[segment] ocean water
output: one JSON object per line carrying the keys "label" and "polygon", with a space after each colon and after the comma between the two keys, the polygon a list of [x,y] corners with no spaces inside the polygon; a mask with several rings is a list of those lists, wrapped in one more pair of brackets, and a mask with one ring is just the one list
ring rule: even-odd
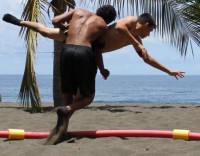
{"label": "ocean water", "polygon": [[[173,77],[166,75],[159,76],[147,75],[111,75],[107,80],[103,80],[99,74],[96,79],[96,95],[94,101],[96,103],[151,103],[184,104],[200,104],[200,76],[186,76],[182,79],[177,80]],[[21,85],[22,75],[0,75],[0,93],[2,97],[2,102],[17,102],[19,90]],[[52,93],[52,87],[53,79],[52,75],[38,75],[37,80],[41,97],[42,102],[53,102]]]}

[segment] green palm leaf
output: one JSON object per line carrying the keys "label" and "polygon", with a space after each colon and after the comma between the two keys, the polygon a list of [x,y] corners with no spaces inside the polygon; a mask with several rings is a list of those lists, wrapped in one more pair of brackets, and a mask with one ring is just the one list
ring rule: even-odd
{"label": "green palm leaf", "polygon": [[183,17],[186,22],[186,24],[190,31],[190,36],[197,45],[200,46],[200,0],[192,1],[194,0],[187,0],[184,4],[182,8],[182,11]]}
{"label": "green palm leaf", "polygon": [[[22,27],[21,31],[20,29],[20,34],[25,36],[25,38],[27,49],[27,53],[25,69],[23,78],[19,94],[19,98],[22,105],[22,107],[27,107],[25,108],[31,109],[32,112],[42,112],[42,109],[40,96],[36,79],[35,71],[34,67],[35,59],[35,48],[37,44],[37,33],[29,29],[24,28]],[[44,0],[28,0],[25,2],[25,7],[23,12],[22,15],[22,19],[30,21],[39,22],[44,23],[44,17],[43,13],[46,9],[45,7],[48,1]],[[31,107],[30,105],[31,102]]]}
{"label": "green palm leaf", "polygon": [[200,17],[199,0],[81,0],[81,2],[87,4],[89,3],[100,6],[106,4],[111,4],[117,8],[122,17],[126,14],[125,10],[127,10],[128,15],[138,15],[145,12],[152,14],[155,19],[157,23],[157,29],[155,34],[161,37],[164,43],[170,44],[172,46],[176,47],[179,52],[183,55],[186,55],[188,48],[189,41],[192,40],[199,46],[200,44],[200,29],[199,27],[200,23],[199,21]]}
{"label": "green palm leaf", "polygon": [[[21,27],[23,28],[20,31],[20,36],[24,36],[26,43],[27,49],[27,53],[25,69],[23,78],[19,94],[20,103],[22,104],[22,107],[26,108],[31,109],[32,112],[42,112],[41,100],[37,83],[36,78],[34,66],[35,62],[35,49],[37,45],[37,40],[38,36],[37,33],[29,29]],[[53,8],[54,12],[56,12],[56,14],[60,14],[66,10],[66,5],[69,5],[67,6],[72,7],[76,4],[74,0],[52,0],[50,3],[45,0],[24,0],[23,2],[24,6],[24,10],[22,14],[22,19],[29,21],[32,21],[41,23],[45,24],[45,12],[49,13],[47,8],[48,6]]]}

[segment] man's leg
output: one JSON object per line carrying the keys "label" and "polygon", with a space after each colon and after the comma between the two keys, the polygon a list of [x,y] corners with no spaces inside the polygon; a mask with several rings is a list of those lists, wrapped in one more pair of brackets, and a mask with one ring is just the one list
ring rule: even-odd
{"label": "man's leg", "polygon": [[92,103],[92,102],[94,99],[95,94],[93,93],[91,94],[87,97],[81,96],[75,100],[74,99],[73,103],[65,107],[67,108],[67,109],[70,113],[71,114],[72,114],[76,111],[85,107]]}
{"label": "man's leg", "polygon": [[74,102],[69,105],[63,107],[59,107],[57,111],[58,118],[57,119],[57,123],[55,127],[51,132],[49,137],[48,137],[46,142],[45,145],[53,145],[59,142],[61,138],[67,131],[70,117],[72,116],[74,112],[78,110],[83,108],[88,105],[92,102],[94,98],[94,94],[91,94],[87,97],[80,97],[80,98],[75,100]]}
{"label": "man's leg", "polygon": [[29,28],[34,31],[38,32],[39,33],[43,36],[48,38],[60,41],[62,41],[66,40],[66,36],[63,31],[62,31],[58,28],[49,28],[40,23],[29,21],[25,21],[21,20],[10,14],[5,14],[3,17],[3,19],[4,21],[15,25],[22,26]]}
{"label": "man's leg", "polygon": [[66,93],[64,94],[63,95],[63,105],[65,105],[66,106],[58,107],[57,110],[57,122],[55,127],[54,127],[46,141],[45,145],[53,145],[59,142],[61,138],[66,132],[68,128],[69,119],[73,113],[71,115],[70,112],[67,110],[66,105],[67,105],[71,104],[73,99],[73,95],[71,94]]}
{"label": "man's leg", "polygon": [[66,106],[71,104],[73,102],[73,98],[75,98],[70,94],[66,94],[68,93],[62,95],[62,106]]}

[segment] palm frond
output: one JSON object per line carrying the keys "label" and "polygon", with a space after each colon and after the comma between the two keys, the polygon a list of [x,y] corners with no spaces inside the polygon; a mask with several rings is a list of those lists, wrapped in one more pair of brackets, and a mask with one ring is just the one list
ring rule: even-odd
{"label": "palm frond", "polygon": [[125,10],[127,10],[127,14],[132,15],[138,15],[145,12],[152,14],[156,21],[157,25],[157,29],[155,34],[161,37],[164,43],[170,44],[172,46],[176,47],[179,52],[183,55],[186,55],[188,48],[189,41],[192,40],[200,47],[200,27],[199,29],[200,23],[199,21],[200,17],[200,9],[199,11],[200,4],[200,0],[80,0],[80,2],[86,4],[90,3],[99,6],[106,4],[110,4],[117,8],[119,13],[121,13],[123,18],[125,14]]}
{"label": "palm frond", "polygon": [[[19,94],[19,98],[22,105],[22,107],[31,108],[32,112],[40,112],[42,111],[41,102],[39,91],[36,79],[35,71],[34,67],[35,61],[35,51],[37,44],[37,40],[38,36],[37,33],[31,30],[24,27],[22,27],[20,31],[20,35],[23,36],[26,42],[27,49],[27,53],[25,69],[23,78]],[[66,8],[66,5],[68,5],[68,8],[76,6],[75,5],[75,1],[73,0],[52,0],[50,3],[46,0],[25,0],[23,1],[24,7],[24,11],[23,11],[21,19],[28,21],[38,22],[44,24],[45,26],[45,12],[49,13],[49,7],[48,9],[46,8],[50,6],[55,8],[56,7],[51,4],[57,4],[58,9],[59,13],[62,13],[62,9],[64,12]]]}
{"label": "palm frond", "polygon": [[54,13],[54,15],[58,15],[65,12],[65,11],[70,9],[70,8],[74,9],[76,5],[75,1],[73,0],[53,0],[49,3],[49,7],[47,13],[48,11],[48,15],[50,18],[49,8],[52,8],[52,10]]}
{"label": "palm frond", "polygon": [[142,6],[141,10],[143,10],[143,12],[147,12],[151,14],[155,18],[157,25],[156,34],[157,34],[161,37],[163,42],[166,43],[170,44],[172,46],[176,47],[181,54],[182,56],[186,54],[189,41],[190,37],[189,39],[188,29],[185,25],[185,23],[182,17],[180,7],[181,3],[173,0],[149,0],[147,5]]}
{"label": "palm frond", "polygon": [[[32,112],[40,112],[42,111],[41,102],[40,96],[36,79],[35,71],[34,67],[35,59],[35,48],[37,45],[37,33],[29,29],[22,27],[20,31],[20,34],[25,36],[25,38],[27,49],[27,53],[25,69],[23,78],[19,94],[19,98],[23,108],[24,107],[25,107],[29,109],[31,108]],[[26,0],[24,10],[22,14],[22,19],[37,22],[44,23],[44,16],[43,12],[47,9],[45,7],[47,3],[47,1],[45,0]],[[30,108],[30,104],[31,102],[31,106]]]}
{"label": "palm frond", "polygon": [[37,85],[36,79],[35,76],[34,68],[33,55],[32,57],[33,52],[29,52],[30,48],[27,49],[26,65],[25,69],[21,86],[19,94],[20,102],[23,108],[26,108],[31,110],[31,112],[42,112],[42,108],[41,103],[39,91]]}
{"label": "palm frond", "polygon": [[195,43],[199,46],[200,46],[200,1],[198,0],[195,1],[191,0],[187,0],[182,7],[182,12],[183,18],[186,23],[187,27],[189,28],[189,32],[190,36]]}

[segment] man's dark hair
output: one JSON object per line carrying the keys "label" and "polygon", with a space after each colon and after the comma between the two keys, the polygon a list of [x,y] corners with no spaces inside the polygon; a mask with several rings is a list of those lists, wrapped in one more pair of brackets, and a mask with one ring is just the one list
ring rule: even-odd
{"label": "man's dark hair", "polygon": [[138,22],[143,24],[144,23],[148,22],[149,24],[149,26],[151,26],[155,29],[156,28],[156,24],[155,21],[152,16],[148,13],[145,13],[141,14],[138,18]]}
{"label": "man's dark hair", "polygon": [[103,5],[103,6],[97,9],[96,14],[101,17],[103,18],[106,23],[107,24],[108,24],[113,21],[115,20],[116,16],[116,11],[114,7],[110,5]]}

